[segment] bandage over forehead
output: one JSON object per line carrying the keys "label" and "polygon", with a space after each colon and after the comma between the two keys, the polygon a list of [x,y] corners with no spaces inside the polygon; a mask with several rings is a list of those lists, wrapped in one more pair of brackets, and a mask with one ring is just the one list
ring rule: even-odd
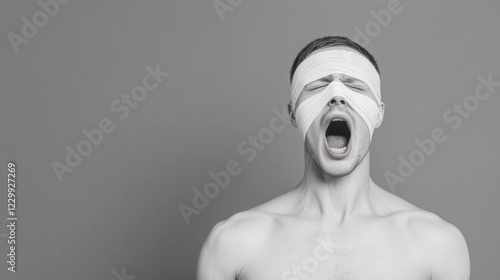
{"label": "bandage over forehead", "polygon": [[[378,107],[381,101],[380,78],[378,72],[369,60],[364,56],[356,51],[344,50],[327,50],[313,54],[306,59],[297,67],[292,80],[291,89],[291,96],[292,106],[295,110],[295,117],[297,124],[299,130],[305,140],[307,132],[312,123],[321,113],[324,108],[333,97],[342,96],[353,109],[364,121],[368,127],[371,141],[374,129],[380,124],[377,122],[379,112]],[[321,78],[335,73],[344,74],[362,81],[367,84],[373,93],[377,102],[363,93],[353,91],[341,82],[334,81],[320,91],[300,102],[296,108],[296,103],[300,94],[306,85]]]}

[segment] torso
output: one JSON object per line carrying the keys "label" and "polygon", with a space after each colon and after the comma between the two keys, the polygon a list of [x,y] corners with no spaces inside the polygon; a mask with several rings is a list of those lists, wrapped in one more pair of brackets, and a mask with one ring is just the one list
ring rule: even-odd
{"label": "torso", "polygon": [[389,207],[385,206],[385,215],[361,217],[339,225],[327,224],[322,220],[301,217],[273,212],[273,209],[285,209],[279,204],[286,201],[278,200],[236,215],[232,220],[240,220],[240,229],[253,231],[251,241],[247,236],[243,242],[251,243],[255,248],[251,261],[246,265],[237,278],[239,280],[402,280],[426,280],[430,279],[422,253],[423,249],[411,225],[427,219],[435,219],[434,215],[418,208],[391,194],[387,194],[386,202],[393,205],[394,211],[390,212]]}

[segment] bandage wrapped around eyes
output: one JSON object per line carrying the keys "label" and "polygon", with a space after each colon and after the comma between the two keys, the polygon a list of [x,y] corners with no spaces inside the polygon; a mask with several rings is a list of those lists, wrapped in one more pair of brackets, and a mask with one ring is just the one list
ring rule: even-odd
{"label": "bandage wrapped around eyes", "polygon": [[[291,94],[292,108],[295,108],[295,117],[297,124],[299,130],[305,140],[307,132],[312,123],[321,113],[324,108],[333,97],[342,96],[353,109],[364,121],[369,129],[371,142],[374,129],[379,126],[378,119],[379,112],[378,107],[381,102],[380,77],[377,71],[370,61],[364,56],[356,51],[344,50],[326,50],[313,54],[306,59],[297,67],[292,80],[291,89]],[[335,73],[343,74],[362,81],[367,84],[375,96],[376,102],[364,93],[353,91],[341,82],[333,81],[321,91],[303,100],[296,109],[296,103],[300,94],[306,85],[312,82]]]}

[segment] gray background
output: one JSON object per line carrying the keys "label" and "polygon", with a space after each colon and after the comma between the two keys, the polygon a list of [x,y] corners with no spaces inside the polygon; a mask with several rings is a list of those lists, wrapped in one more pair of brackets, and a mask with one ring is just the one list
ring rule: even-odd
{"label": "gray background", "polygon": [[[366,1],[242,1],[220,19],[211,1],[107,0],[73,1],[60,7],[59,12],[15,53],[7,37],[9,31],[21,35],[22,17],[31,18],[40,8],[35,0],[23,1],[7,0],[0,3],[0,59],[1,63],[0,144],[1,171],[0,216],[7,224],[7,162],[14,159],[18,165],[18,273],[6,272],[7,239],[0,239],[0,279],[116,279],[112,271],[120,272],[122,267],[137,280],[154,279],[194,279],[197,259],[202,243],[215,223],[264,202],[293,188],[301,180],[303,165],[303,145],[298,131],[289,125],[272,140],[250,163],[237,150],[238,145],[269,125],[273,108],[282,109],[290,98],[288,72],[296,53],[312,39],[328,35],[354,36],[356,27],[362,29],[375,18],[369,12],[387,9],[388,0]],[[402,12],[393,15],[389,24],[373,37],[367,47],[379,62],[382,73],[382,100],[386,103],[385,122],[376,130],[371,149],[371,173],[375,182],[421,208],[434,212],[460,229],[466,238],[471,255],[472,279],[500,279],[499,202],[500,133],[499,128],[500,88],[454,131],[443,119],[443,113],[474,93],[480,75],[500,82],[500,42],[498,35],[500,4],[496,1],[401,1]],[[101,118],[110,118],[117,127],[72,172],[63,175],[63,182],[59,182],[51,166],[52,161],[64,162],[66,145],[73,147],[84,138],[81,130],[97,128]],[[211,179],[208,172],[223,170],[230,159],[238,161],[243,170],[186,226],[178,208],[179,203],[191,204],[194,188],[202,189]],[[397,173],[399,154],[405,158],[416,148],[413,140],[428,138],[435,127],[441,127],[449,138],[404,181],[390,190],[383,174],[387,171]],[[157,65],[171,75],[123,120],[109,108],[112,101],[141,83],[147,65]],[[0,227],[0,234],[8,233],[6,227]]]}

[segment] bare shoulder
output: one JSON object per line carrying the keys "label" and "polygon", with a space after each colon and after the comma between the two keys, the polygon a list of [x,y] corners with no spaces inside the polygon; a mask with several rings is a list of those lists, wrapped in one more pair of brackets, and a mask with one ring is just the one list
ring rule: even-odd
{"label": "bare shoulder", "polygon": [[422,209],[391,193],[385,193],[385,202],[392,207],[391,208],[388,215],[405,233],[408,237],[412,239],[413,243],[421,245],[437,243],[442,244],[446,241],[451,241],[460,242],[465,240],[462,234],[458,228],[452,224],[446,221],[436,214]]}
{"label": "bare shoulder", "polygon": [[420,209],[413,210],[402,213],[401,218],[404,222],[408,233],[414,238],[416,242],[435,243],[442,244],[446,241],[457,241],[464,240],[463,235],[457,227],[441,218],[437,214]]}
{"label": "bare shoulder", "polygon": [[280,215],[284,208],[289,207],[286,198],[289,194],[287,193],[264,203],[251,209],[234,214],[229,218],[216,224],[210,233],[204,245],[209,250],[215,252],[220,255],[229,255],[237,254],[242,262],[246,261],[242,258],[249,258],[258,253],[269,237],[280,223]]}
{"label": "bare shoulder", "polygon": [[387,207],[387,216],[392,224],[396,226],[407,246],[415,255],[415,259],[419,261],[427,270],[432,279],[468,280],[470,276],[470,261],[468,249],[465,238],[460,230],[454,225],[446,221],[436,214],[422,209],[413,205],[402,198],[383,190],[377,193]]}
{"label": "bare shoulder", "polygon": [[272,217],[262,212],[253,209],[235,214],[229,218],[216,224],[211,231],[205,242],[201,251],[198,266],[198,279],[235,279],[244,268],[245,264],[249,262],[260,252],[266,241],[273,227],[274,222]]}
{"label": "bare shoulder", "polygon": [[404,225],[404,230],[408,239],[417,255],[424,263],[433,279],[441,279],[468,280],[470,276],[470,261],[468,249],[466,241],[461,231],[454,225],[446,221],[434,213],[420,209],[418,210],[408,211],[401,216]]}
{"label": "bare shoulder", "polygon": [[245,247],[255,248],[258,243],[264,241],[266,234],[270,231],[273,226],[274,221],[273,217],[261,211],[255,209],[251,209],[233,215],[229,218],[216,224],[212,230],[209,237],[214,239],[214,241],[222,242],[231,245],[239,244],[239,251],[244,251]]}

